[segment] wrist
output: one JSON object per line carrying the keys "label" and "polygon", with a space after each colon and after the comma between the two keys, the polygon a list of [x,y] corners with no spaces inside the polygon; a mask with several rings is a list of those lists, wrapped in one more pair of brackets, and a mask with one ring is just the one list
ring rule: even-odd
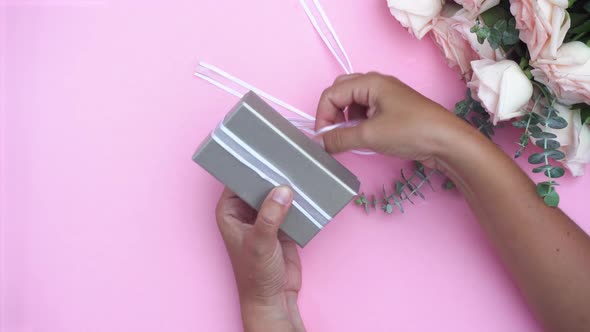
{"label": "wrist", "polygon": [[246,299],[241,301],[241,312],[244,330],[248,332],[273,331],[305,331],[299,312],[297,304],[297,294],[286,295],[278,296],[277,298],[263,301],[251,300]]}

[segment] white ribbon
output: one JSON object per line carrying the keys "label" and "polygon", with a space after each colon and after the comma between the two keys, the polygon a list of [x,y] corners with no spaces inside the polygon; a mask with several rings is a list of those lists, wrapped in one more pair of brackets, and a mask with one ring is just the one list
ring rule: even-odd
{"label": "white ribbon", "polygon": [[308,5],[309,0],[299,0],[302,6],[315,29],[330,51],[347,74],[350,74],[354,72],[352,65],[348,56],[328,18],[318,0],[312,0],[313,6]]}

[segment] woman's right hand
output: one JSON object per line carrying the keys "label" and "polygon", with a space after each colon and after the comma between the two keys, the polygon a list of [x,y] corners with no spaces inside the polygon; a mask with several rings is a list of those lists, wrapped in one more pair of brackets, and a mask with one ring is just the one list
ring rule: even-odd
{"label": "woman's right hand", "polygon": [[332,153],[336,153],[354,149],[365,149],[410,160],[419,160],[429,167],[435,167],[435,158],[453,139],[460,131],[472,134],[475,130],[441,106],[420,94],[394,77],[374,73],[345,75],[338,77],[332,86],[326,89],[321,97],[317,111],[316,130],[345,120],[343,109],[348,108],[349,119],[367,119],[355,127],[339,128],[328,132],[323,136],[326,149]]}

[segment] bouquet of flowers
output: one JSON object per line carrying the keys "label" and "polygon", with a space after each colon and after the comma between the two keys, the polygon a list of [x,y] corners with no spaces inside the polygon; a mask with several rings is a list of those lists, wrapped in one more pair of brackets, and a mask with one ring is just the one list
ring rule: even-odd
{"label": "bouquet of flowers", "polygon": [[557,206],[559,202],[556,179],[564,176],[566,167],[574,176],[583,176],[584,166],[590,159],[590,0],[457,0],[445,3],[440,0],[387,0],[392,15],[419,40],[428,34],[438,46],[449,64],[467,84],[466,99],[456,104],[455,113],[478,128],[485,135],[491,138],[498,123],[510,120],[513,126],[523,130],[514,157],[520,157],[531,142],[539,148],[528,156],[528,163],[535,164],[534,173],[544,173],[548,180],[537,184],[537,191],[548,205]]}

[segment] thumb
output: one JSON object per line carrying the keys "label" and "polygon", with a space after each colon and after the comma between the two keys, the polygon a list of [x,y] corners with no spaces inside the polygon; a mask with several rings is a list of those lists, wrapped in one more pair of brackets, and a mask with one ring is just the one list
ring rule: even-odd
{"label": "thumb", "polygon": [[258,252],[272,252],[276,244],[278,232],[280,226],[287,214],[293,199],[293,195],[291,189],[285,186],[280,186],[273,189],[266,198],[261,207],[254,225],[254,230],[255,244]]}
{"label": "thumb", "polygon": [[366,127],[365,122],[361,122],[359,125],[352,127],[337,128],[326,133],[323,136],[324,145],[327,151],[331,153],[337,153],[355,149],[364,148],[366,147]]}

